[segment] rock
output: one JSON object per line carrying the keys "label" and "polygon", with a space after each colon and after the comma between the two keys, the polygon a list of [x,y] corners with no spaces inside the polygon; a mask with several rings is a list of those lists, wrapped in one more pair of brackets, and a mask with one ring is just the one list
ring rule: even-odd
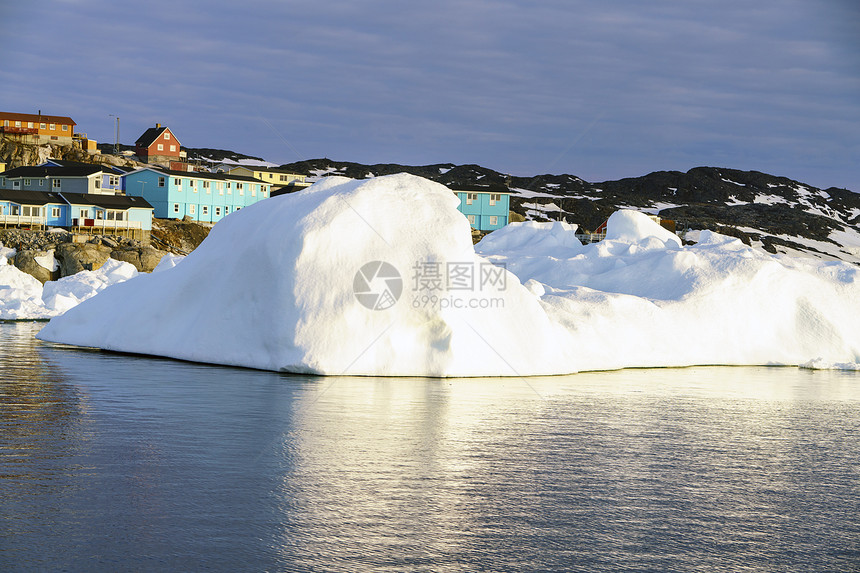
{"label": "rock", "polygon": [[70,243],[64,243],[57,246],[55,253],[55,257],[58,261],[60,265],[60,277],[72,275],[84,270],[96,270],[102,266],[110,257],[111,251],[109,247],[87,243],[82,244]]}
{"label": "rock", "polygon": [[49,251],[26,249],[27,250],[19,250],[14,259],[15,266],[20,270],[32,276],[38,280],[43,284],[46,282],[59,278],[59,271],[47,268],[38,262],[36,258],[48,257],[54,253]]}
{"label": "rock", "polygon": [[115,249],[110,253],[110,257],[116,260],[130,263],[140,272],[152,272],[166,253],[152,247],[140,247],[138,248],[133,248]]}
{"label": "rock", "polygon": [[103,236],[105,237],[101,237],[101,244],[109,247],[115,250],[118,246],[119,248],[119,243],[109,237]]}

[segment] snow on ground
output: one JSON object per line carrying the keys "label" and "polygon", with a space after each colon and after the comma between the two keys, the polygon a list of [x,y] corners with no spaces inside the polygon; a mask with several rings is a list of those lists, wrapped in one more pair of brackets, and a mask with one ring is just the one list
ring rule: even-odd
{"label": "snow on ground", "polygon": [[110,259],[97,271],[83,271],[71,276],[48,282],[43,286],[37,279],[13,266],[5,264],[5,257],[1,257],[4,262],[0,267],[0,320],[48,319],[59,315],[110,286],[137,276],[138,272],[131,264]]}
{"label": "snow on ground", "polygon": [[852,368],[860,362],[860,268],[844,263],[770,255],[729,237],[702,230],[695,245],[683,247],[677,237],[637,211],[620,211],[610,216],[606,240],[584,246],[575,239],[576,226],[559,223],[515,223],[491,234],[473,248],[468,220],[456,210],[457,200],[445,186],[402,173],[360,181],[332,176],[302,191],[262,201],[221,220],[201,246],[177,266],[117,284],[52,320],[39,335],[41,339],[85,346],[264,369],[341,375],[520,376],[618,368],[707,364],[773,364]]}

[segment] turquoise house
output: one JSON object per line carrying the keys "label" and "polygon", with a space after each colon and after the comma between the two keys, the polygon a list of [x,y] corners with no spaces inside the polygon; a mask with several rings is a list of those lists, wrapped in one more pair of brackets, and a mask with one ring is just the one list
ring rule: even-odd
{"label": "turquoise house", "polygon": [[51,192],[30,191],[13,189],[0,189],[0,226],[4,227],[11,226],[37,227],[52,226],[59,227],[66,226],[69,214],[69,206],[59,193]]}
{"label": "turquoise house", "polygon": [[61,193],[69,207],[69,224],[63,226],[100,229],[107,233],[118,230],[131,230],[150,231],[152,227],[153,208],[144,198],[120,195],[80,194],[74,193]]}
{"label": "turquoise house", "polygon": [[145,167],[123,175],[126,195],[141,197],[154,207],[154,217],[166,219],[182,219],[187,216],[194,220],[214,223],[233,212],[269,197],[272,185],[250,177],[220,173],[192,172]]}
{"label": "turquoise house", "polygon": [[482,231],[489,231],[504,227],[508,223],[510,207],[510,189],[502,188],[474,186],[467,187],[461,186],[453,190],[460,200],[458,208],[467,218],[473,228]]}
{"label": "turquoise house", "polygon": [[82,230],[100,230],[107,233],[122,231],[151,231],[152,207],[143,198],[118,195],[60,192],[46,192],[12,189],[0,189],[0,227],[61,227]]}

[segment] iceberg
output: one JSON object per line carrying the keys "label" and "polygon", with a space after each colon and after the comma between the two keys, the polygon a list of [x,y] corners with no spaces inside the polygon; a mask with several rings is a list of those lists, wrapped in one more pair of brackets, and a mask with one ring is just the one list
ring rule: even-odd
{"label": "iceberg", "polygon": [[621,210],[610,217],[605,241],[582,246],[576,237],[576,226],[563,223],[514,223],[492,233],[473,247],[469,222],[457,209],[459,199],[445,186],[406,173],[363,180],[329,177],[304,190],[264,200],[227,216],[214,227],[205,241],[180,263],[111,286],[50,321],[37,337],[47,341],[201,362],[287,372],[340,375],[427,376],[530,376],[630,367],[718,364],[851,365],[860,362],[860,284],[857,267],[849,264],[769,255],[728,237],[703,230],[696,244],[688,245],[641,213]]}

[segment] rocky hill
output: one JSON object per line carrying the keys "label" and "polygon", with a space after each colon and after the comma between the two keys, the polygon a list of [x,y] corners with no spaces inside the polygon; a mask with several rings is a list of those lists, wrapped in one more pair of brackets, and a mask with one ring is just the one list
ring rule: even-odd
{"label": "rocky hill", "polygon": [[512,192],[511,209],[528,220],[564,220],[579,224],[583,230],[593,231],[618,208],[632,208],[675,221],[678,231],[709,229],[740,238],[747,244],[756,244],[771,252],[799,252],[821,257],[860,262],[860,194],[837,188],[821,189],[783,177],[757,172],[711,167],[697,167],[686,172],[662,171],[634,178],[591,183],[572,175],[539,175],[531,177],[513,177],[476,165],[437,164],[417,167],[392,164],[370,165],[333,161],[325,158],[286,164],[282,168],[313,177],[336,174],[354,178],[363,178],[406,171],[453,187],[478,185],[495,186],[508,185]]}

